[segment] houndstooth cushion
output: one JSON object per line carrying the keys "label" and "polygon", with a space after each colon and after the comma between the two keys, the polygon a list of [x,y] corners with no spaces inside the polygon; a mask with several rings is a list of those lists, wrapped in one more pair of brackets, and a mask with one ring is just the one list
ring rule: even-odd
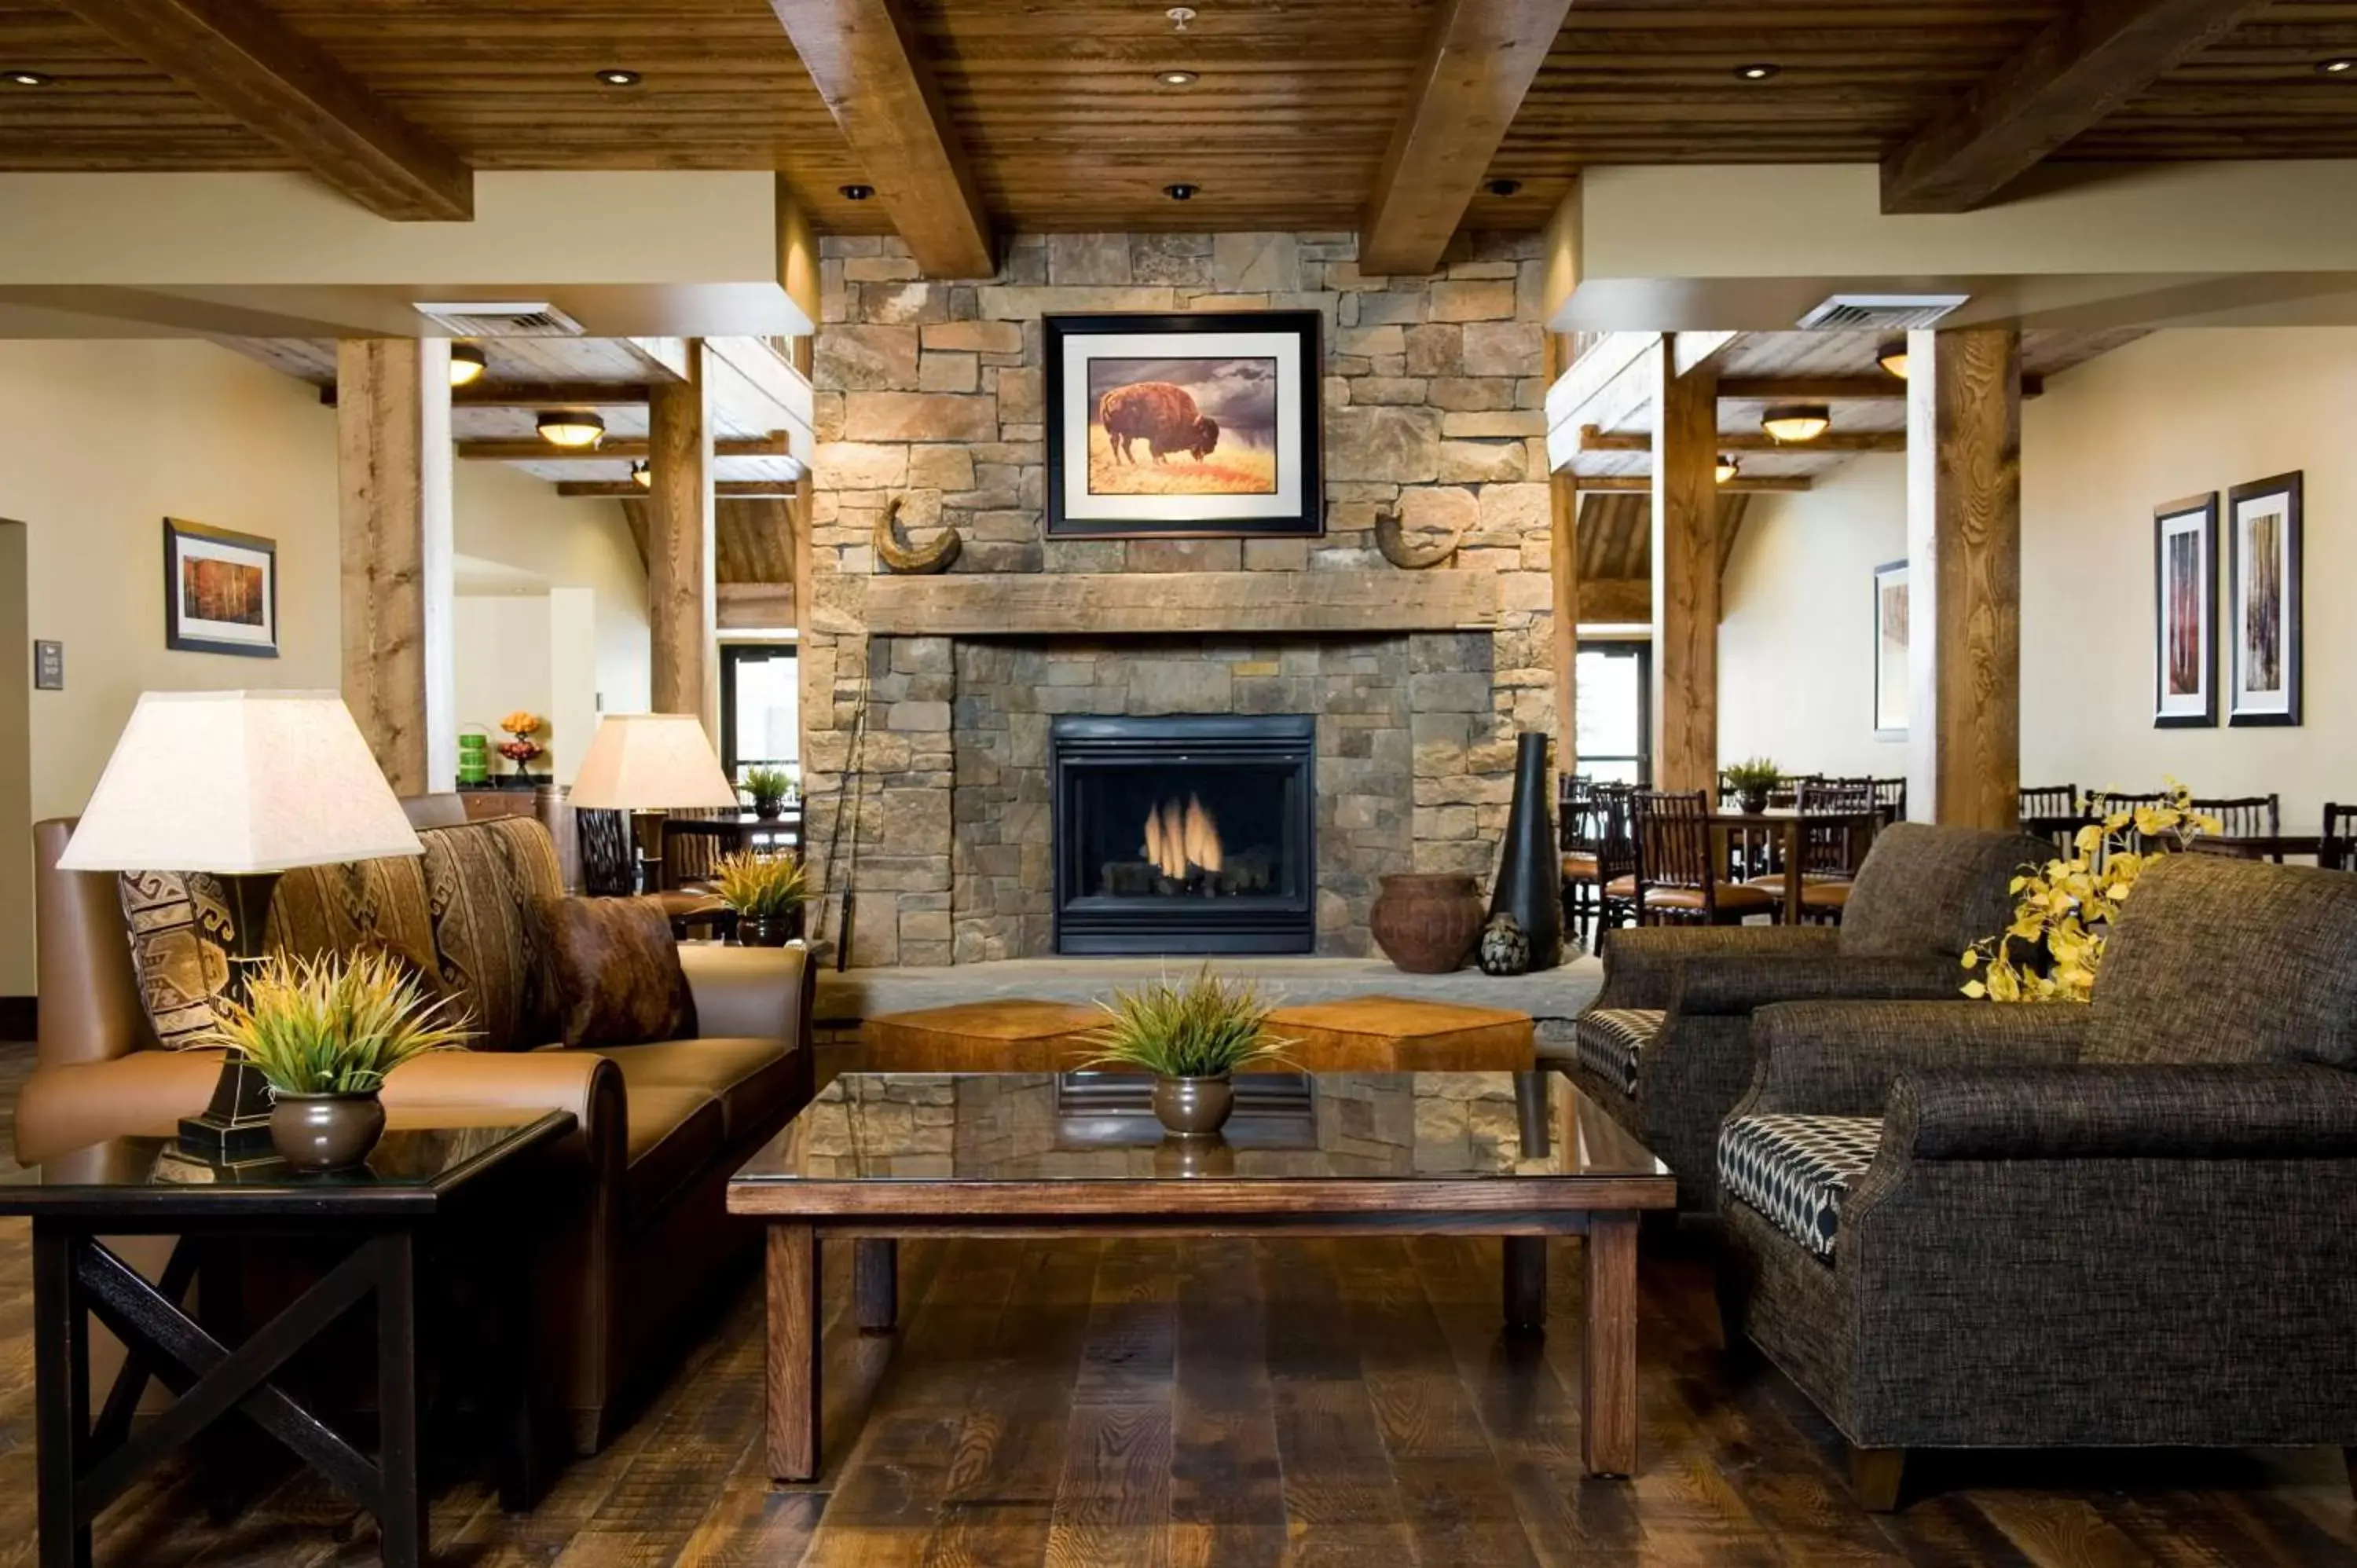
{"label": "houndstooth cushion", "polygon": [[1591,1072],[1633,1097],[1638,1088],[1640,1057],[1660,1034],[1666,1015],[1663,1011],[1635,1009],[1591,1009],[1576,1019],[1574,1036],[1575,1053],[1578,1061]]}
{"label": "houndstooth cushion", "polygon": [[1883,1127],[1880,1116],[1760,1114],[1730,1120],[1721,1128],[1717,1155],[1721,1190],[1741,1199],[1819,1258],[1832,1259],[1843,1200],[1874,1159]]}

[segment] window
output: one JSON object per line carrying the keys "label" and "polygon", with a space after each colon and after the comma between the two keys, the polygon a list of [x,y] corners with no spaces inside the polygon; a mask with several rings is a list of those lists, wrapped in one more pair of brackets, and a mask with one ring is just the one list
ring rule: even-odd
{"label": "window", "polygon": [[740,781],[745,769],[758,765],[781,768],[800,785],[799,671],[798,649],[791,643],[725,644],[721,647],[722,707],[722,765],[732,781]]}
{"label": "window", "polygon": [[1651,644],[1632,641],[1596,641],[1578,644],[1576,666],[1576,738],[1577,772],[1598,780],[1649,786],[1651,781]]}

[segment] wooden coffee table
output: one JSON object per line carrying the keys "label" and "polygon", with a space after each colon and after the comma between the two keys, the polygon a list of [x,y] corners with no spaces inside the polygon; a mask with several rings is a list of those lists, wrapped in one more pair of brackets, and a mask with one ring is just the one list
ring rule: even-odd
{"label": "wooden coffee table", "polygon": [[1590,1474],[1630,1476],[1637,1463],[1636,1246],[1639,1211],[1674,1206],[1673,1176],[1557,1073],[1319,1074],[1309,1109],[1297,1117],[1238,1116],[1222,1140],[1168,1139],[1151,1119],[1068,1118],[1060,1108],[1056,1074],[845,1075],[834,1080],[729,1182],[727,1209],[768,1220],[768,1465],[779,1480],[812,1480],[820,1469],[820,1262],[822,1237],[971,1236],[1492,1234],[1506,1238],[1502,1297],[1510,1326],[1536,1330],[1544,1322],[1545,1237],[1586,1235],[1583,1448]]}

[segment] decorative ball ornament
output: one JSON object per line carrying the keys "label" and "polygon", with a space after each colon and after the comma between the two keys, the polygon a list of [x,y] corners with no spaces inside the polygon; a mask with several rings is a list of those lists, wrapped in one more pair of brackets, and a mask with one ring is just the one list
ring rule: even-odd
{"label": "decorative ball ornament", "polygon": [[1531,961],[1531,950],[1528,937],[1511,914],[1500,913],[1490,919],[1483,929],[1478,947],[1479,964],[1484,973],[1495,976],[1519,975],[1528,972]]}

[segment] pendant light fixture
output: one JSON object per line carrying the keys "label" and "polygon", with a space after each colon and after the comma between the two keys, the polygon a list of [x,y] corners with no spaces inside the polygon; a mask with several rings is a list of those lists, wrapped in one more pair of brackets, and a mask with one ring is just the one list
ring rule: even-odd
{"label": "pendant light fixture", "polygon": [[487,371],[487,358],[480,348],[467,343],[454,343],[450,349],[448,372],[449,384],[454,388],[469,385],[480,379]]}
{"label": "pendant light fixture", "polygon": [[1877,363],[1889,374],[1903,381],[1908,377],[1909,351],[1908,339],[1903,336],[1885,339],[1877,349]]}
{"label": "pendant light fixture", "polygon": [[603,440],[606,424],[598,414],[586,410],[568,409],[542,412],[537,418],[537,429],[543,438],[556,446],[576,449],[593,449]]}
{"label": "pendant light fixture", "polygon": [[1739,472],[1739,462],[1730,455],[1722,454],[1717,457],[1715,468],[1715,480],[1719,485],[1725,485],[1737,478]]}
{"label": "pendant light fixture", "polygon": [[1760,427],[1771,439],[1781,444],[1800,444],[1813,441],[1823,435],[1830,427],[1829,411],[1824,403],[1789,403],[1770,406],[1765,411]]}
{"label": "pendant light fixture", "polygon": [[651,473],[650,462],[639,459],[631,464],[630,471],[630,478],[638,487],[643,489],[651,489]]}

